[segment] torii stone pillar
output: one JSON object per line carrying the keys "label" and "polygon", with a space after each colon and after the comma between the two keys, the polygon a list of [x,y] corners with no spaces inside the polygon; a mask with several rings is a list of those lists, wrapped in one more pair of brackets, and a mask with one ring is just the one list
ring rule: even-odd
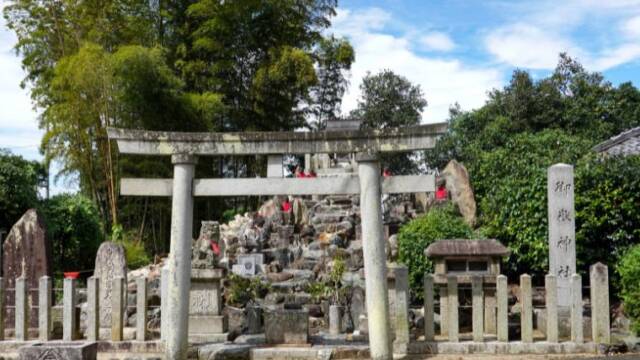
{"label": "torii stone pillar", "polygon": [[174,174],[172,186],[172,207],[170,249],[168,265],[169,271],[167,308],[168,316],[167,336],[165,338],[166,353],[168,359],[187,359],[188,339],[186,335],[188,331],[189,301],[189,293],[191,277],[191,250],[193,218],[193,184],[196,160],[195,156],[184,154],[174,154],[171,159],[174,166]]}
{"label": "torii stone pillar", "polygon": [[364,268],[366,291],[366,302],[368,318],[370,353],[371,359],[378,360],[388,360],[393,358],[391,348],[387,280],[387,271],[385,249],[385,240],[383,236],[381,201],[381,171],[377,155],[370,153],[359,153],[356,159],[358,163],[358,173],[360,181],[360,201],[363,241]]}

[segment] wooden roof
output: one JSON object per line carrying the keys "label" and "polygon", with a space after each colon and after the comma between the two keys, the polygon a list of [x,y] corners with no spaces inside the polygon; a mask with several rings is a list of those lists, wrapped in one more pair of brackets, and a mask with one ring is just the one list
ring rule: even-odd
{"label": "wooden roof", "polygon": [[448,239],[446,240],[439,240],[433,243],[426,248],[425,253],[427,257],[461,256],[479,255],[484,256],[507,256],[511,252],[505,246],[495,239],[472,240],[464,239]]}

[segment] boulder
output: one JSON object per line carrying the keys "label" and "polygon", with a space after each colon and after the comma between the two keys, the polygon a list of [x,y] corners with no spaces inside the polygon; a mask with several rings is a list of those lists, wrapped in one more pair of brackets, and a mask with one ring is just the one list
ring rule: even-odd
{"label": "boulder", "polygon": [[470,184],[469,175],[466,168],[455,160],[451,160],[444,169],[441,175],[445,180],[447,189],[451,196],[452,201],[458,206],[460,212],[465,220],[470,226],[474,226],[476,222],[476,204],[473,191]]}

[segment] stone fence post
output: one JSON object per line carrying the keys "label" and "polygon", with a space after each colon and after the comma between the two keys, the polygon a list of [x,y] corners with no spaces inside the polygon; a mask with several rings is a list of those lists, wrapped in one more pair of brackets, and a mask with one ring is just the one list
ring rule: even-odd
{"label": "stone fence post", "polygon": [[425,274],[424,281],[424,323],[425,341],[433,341],[435,333],[434,318],[434,280],[433,275],[429,274]]}
{"label": "stone fence post", "polygon": [[581,343],[584,341],[583,334],[583,315],[582,292],[582,285],[581,276],[578,274],[573,274],[570,279],[571,299],[571,340],[576,343]]}
{"label": "stone fence post", "polygon": [[28,305],[28,291],[25,277],[22,276],[17,278],[15,282],[15,337],[17,341],[27,341],[28,339],[29,312]]}
{"label": "stone fence post", "polygon": [[77,331],[76,326],[76,286],[76,279],[66,278],[65,277],[63,285],[63,341],[71,341],[75,340]]}
{"label": "stone fence post", "polygon": [[546,337],[548,342],[557,343],[558,341],[558,310],[557,287],[557,279],[555,275],[549,274],[545,276],[545,287],[546,325]]}
{"label": "stone fence post", "polygon": [[95,341],[99,340],[100,317],[99,288],[100,280],[96,277],[90,277],[87,281],[87,303],[88,307],[87,312],[87,341]]}
{"label": "stone fence post", "polygon": [[608,274],[608,269],[606,265],[599,262],[590,267],[590,294],[592,310],[592,335],[594,343],[610,343],[609,293]]}
{"label": "stone fence post", "polygon": [[531,276],[527,274],[520,275],[521,319],[521,342],[531,343],[533,340],[533,329],[532,306],[532,291]]}
{"label": "stone fence post", "polygon": [[454,342],[459,342],[459,337],[458,302],[458,292],[457,277],[454,275],[449,275],[447,278],[447,283],[448,301],[447,305],[448,315],[447,313],[448,321],[448,333],[449,341]]}
{"label": "stone fence post", "polygon": [[472,276],[472,323],[473,341],[478,342],[483,342],[484,316],[483,312],[484,308],[483,301],[483,280],[481,276]]}
{"label": "stone fence post", "polygon": [[124,303],[126,298],[124,278],[118,277],[113,279],[112,294],[112,305],[111,328],[111,341],[122,341],[123,339]]}
{"label": "stone fence post", "polygon": [[147,278],[141,277],[136,280],[136,298],[137,302],[136,307],[136,339],[139,341],[143,341],[147,340],[147,332],[146,328],[147,322],[147,297],[148,287]]}
{"label": "stone fence post", "polygon": [[52,283],[51,278],[47,276],[42,276],[39,281],[39,305],[38,319],[39,327],[39,341],[49,341],[51,338],[51,312],[52,298],[51,294],[52,290]]}
{"label": "stone fence post", "polygon": [[394,352],[401,354],[406,354],[410,339],[409,320],[408,312],[409,308],[409,289],[408,268],[404,265],[398,265],[393,268],[395,279],[395,299],[394,303],[395,307],[395,331]]}
{"label": "stone fence post", "polygon": [[507,277],[504,275],[498,275],[496,281],[497,312],[497,340],[501,342],[508,342],[508,312]]}

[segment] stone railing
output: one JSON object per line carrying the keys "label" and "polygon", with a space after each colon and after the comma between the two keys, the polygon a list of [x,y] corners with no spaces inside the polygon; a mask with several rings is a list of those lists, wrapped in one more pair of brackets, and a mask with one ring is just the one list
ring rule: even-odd
{"label": "stone railing", "polygon": [[[570,308],[558,308],[557,287],[557,277],[553,275],[546,275],[545,280],[544,310],[538,310],[538,314],[544,316],[544,321],[538,321],[538,332],[534,335],[534,314],[531,276],[524,274],[520,276],[518,300],[519,306],[519,323],[509,325],[509,310],[507,277],[503,275],[496,276],[495,288],[490,289],[495,296],[495,307],[487,308],[484,303],[486,289],[481,276],[471,276],[471,332],[462,335],[459,330],[461,308],[466,308],[458,297],[460,288],[456,276],[448,276],[446,285],[441,286],[439,290],[432,274],[426,274],[424,278],[424,340],[409,342],[409,329],[403,324],[407,323],[408,301],[406,294],[408,287],[405,281],[398,279],[406,276],[405,271],[395,271],[395,347],[396,352],[425,353],[558,353],[595,352],[597,344],[608,344],[610,340],[608,269],[605,265],[598,263],[590,267],[590,281],[591,335],[587,340],[583,333],[584,323],[583,289],[581,276],[575,273],[570,277],[571,289]],[[441,326],[440,333],[436,334],[435,322],[438,306]],[[568,330],[570,327],[570,335],[563,339],[558,329]],[[520,339],[510,339],[510,333],[520,334]],[[486,332],[487,328],[495,328],[495,332]],[[495,311],[487,317],[485,311]],[[486,324],[495,321],[494,326]],[[436,293],[441,298],[437,302]]]}
{"label": "stone railing", "polygon": [[[4,278],[0,278],[0,353],[17,353],[18,349],[30,344],[47,343],[37,346],[44,349],[48,346],[60,347],[75,346],[81,342],[92,344],[101,352],[137,352],[162,353],[161,342],[154,339],[148,328],[148,279],[143,277],[136,279],[135,330],[129,327],[128,336],[124,336],[126,324],[128,289],[123,278],[115,278],[112,285],[110,306],[111,310],[111,324],[100,324],[101,309],[105,304],[99,304],[99,279],[95,277],[87,278],[86,288],[79,288],[79,280],[64,278],[62,289],[54,289],[52,278],[45,276],[39,279],[38,288],[29,289],[26,277],[15,278],[15,288],[4,288]],[[82,309],[82,324],[85,331],[80,333],[81,311],[78,299],[86,295],[86,309]],[[53,300],[62,290],[62,301],[55,305]],[[61,319],[62,331],[54,331],[54,324],[59,324]],[[13,327],[6,315],[15,319]],[[8,305],[7,300],[13,300],[13,305]]]}

